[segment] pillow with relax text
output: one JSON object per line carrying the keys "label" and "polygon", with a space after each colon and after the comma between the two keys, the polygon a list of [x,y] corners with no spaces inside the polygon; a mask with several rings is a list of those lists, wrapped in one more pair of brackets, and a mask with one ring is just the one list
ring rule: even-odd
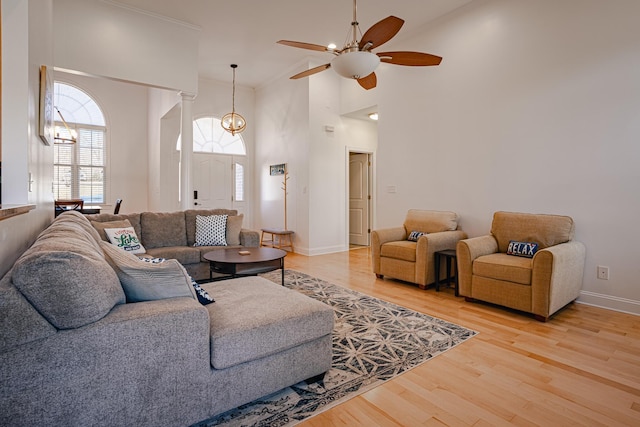
{"label": "pillow with relax text", "polygon": [[538,244],[534,242],[522,242],[510,240],[507,251],[507,255],[512,255],[530,258],[532,258],[538,250]]}
{"label": "pillow with relax text", "polygon": [[140,242],[133,227],[122,227],[118,228],[105,228],[104,231],[110,243],[128,252],[135,254],[145,253],[146,251]]}

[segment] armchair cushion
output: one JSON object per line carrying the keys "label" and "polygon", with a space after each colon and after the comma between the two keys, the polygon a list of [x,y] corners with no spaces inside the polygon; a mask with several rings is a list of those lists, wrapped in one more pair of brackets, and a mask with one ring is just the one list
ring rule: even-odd
{"label": "armchair cushion", "polygon": [[416,261],[416,249],[417,243],[412,241],[404,240],[400,240],[386,243],[381,246],[380,256],[414,262]]}
{"label": "armchair cushion", "polygon": [[511,256],[506,254],[498,253],[478,257],[473,263],[473,274],[478,276],[517,283],[525,285],[530,285],[532,276],[532,260],[528,258]]}

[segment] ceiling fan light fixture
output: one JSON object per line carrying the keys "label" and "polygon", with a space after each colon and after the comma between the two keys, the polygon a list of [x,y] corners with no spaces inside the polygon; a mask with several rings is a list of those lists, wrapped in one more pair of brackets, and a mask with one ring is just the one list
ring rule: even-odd
{"label": "ceiling fan light fixture", "polygon": [[234,137],[236,133],[242,132],[246,127],[246,120],[239,114],[235,112],[235,69],[237,68],[237,64],[232,64],[230,65],[233,70],[233,81],[232,104],[232,112],[224,115],[221,121],[221,125],[225,131],[230,132]]}
{"label": "ceiling fan light fixture", "polygon": [[367,76],[374,72],[380,62],[380,60],[378,56],[370,52],[362,51],[350,51],[335,57],[331,62],[331,68],[337,72],[340,76],[355,79],[359,79]]}

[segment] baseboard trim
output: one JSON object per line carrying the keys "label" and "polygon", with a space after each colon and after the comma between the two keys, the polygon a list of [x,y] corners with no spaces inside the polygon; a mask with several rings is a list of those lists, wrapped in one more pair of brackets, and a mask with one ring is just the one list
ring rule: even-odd
{"label": "baseboard trim", "polygon": [[623,298],[586,291],[581,291],[580,295],[576,302],[587,305],[603,308],[635,315],[640,315],[640,301]]}
{"label": "baseboard trim", "polygon": [[348,251],[350,248],[342,246],[337,246],[316,248],[310,249],[306,247],[296,246],[295,248],[295,252],[302,255],[309,256],[323,255],[328,254]]}

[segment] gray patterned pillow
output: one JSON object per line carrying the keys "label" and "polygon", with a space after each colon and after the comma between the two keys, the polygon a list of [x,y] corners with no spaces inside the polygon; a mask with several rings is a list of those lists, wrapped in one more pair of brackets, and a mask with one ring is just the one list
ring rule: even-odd
{"label": "gray patterned pillow", "polygon": [[196,221],[195,246],[227,246],[226,235],[226,227],[228,215],[218,215],[204,216],[196,215]]}

